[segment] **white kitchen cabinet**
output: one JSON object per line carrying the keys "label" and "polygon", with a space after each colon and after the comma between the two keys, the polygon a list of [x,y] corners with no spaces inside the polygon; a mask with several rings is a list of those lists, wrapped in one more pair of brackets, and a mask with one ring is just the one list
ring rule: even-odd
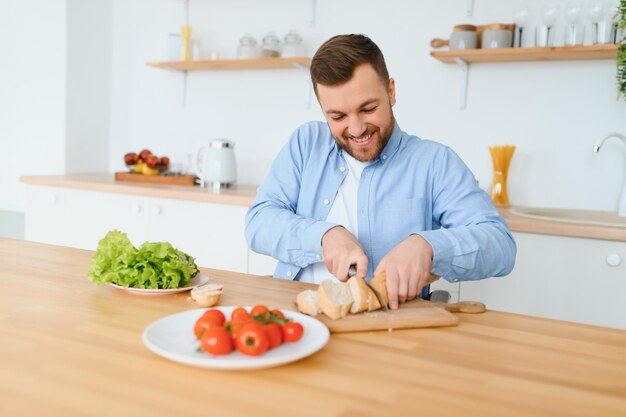
{"label": "white kitchen cabinet", "polygon": [[196,257],[196,263],[200,266],[246,273],[247,267],[248,248],[244,236],[244,221],[247,208],[242,206],[206,203],[169,199],[159,199],[149,198],[150,234],[147,240],[154,241],[169,241],[179,249]]}
{"label": "white kitchen cabinet", "polygon": [[252,274],[259,275],[271,276],[276,268],[277,262],[273,257],[265,255],[260,254],[249,249],[248,266],[248,273]]}
{"label": "white kitchen cabinet", "polygon": [[33,241],[51,244],[58,244],[67,246],[65,239],[65,189],[61,188],[32,185],[27,188],[26,199],[25,222],[25,239]]}
{"label": "white kitchen cabinet", "polygon": [[95,250],[98,242],[109,230],[116,229],[127,233],[132,243],[137,246],[146,241],[167,241],[177,248],[195,257],[198,266],[242,272],[248,272],[248,250],[243,231],[246,207],[240,206],[138,196],[124,194],[42,186],[28,186],[28,203],[25,218],[25,239],[91,250]]}
{"label": "white kitchen cabinet", "polygon": [[[125,232],[133,244],[137,245],[148,239],[149,229],[148,203],[146,198],[138,197],[129,195],[72,189],[65,189],[65,219],[60,221],[66,223],[64,241],[64,245],[84,249],[95,250],[100,239],[104,237],[108,231],[115,229]],[[30,222],[27,217],[26,223]]]}
{"label": "white kitchen cabinet", "polygon": [[626,242],[611,241],[522,233],[514,233],[518,248],[516,266],[509,276],[473,282],[465,282],[461,283],[460,300],[473,300],[485,303],[489,309],[626,329]]}

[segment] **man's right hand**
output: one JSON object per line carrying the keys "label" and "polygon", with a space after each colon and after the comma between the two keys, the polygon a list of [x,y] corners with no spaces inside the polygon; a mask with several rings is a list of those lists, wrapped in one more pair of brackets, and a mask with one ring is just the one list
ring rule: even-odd
{"label": "man's right hand", "polygon": [[356,265],[357,272],[356,275],[365,278],[367,274],[368,264],[368,259],[364,252],[363,248],[354,235],[341,226],[336,226],[325,233],[322,238],[322,255],[327,269],[336,277],[342,281],[348,280],[348,271],[351,265]]}

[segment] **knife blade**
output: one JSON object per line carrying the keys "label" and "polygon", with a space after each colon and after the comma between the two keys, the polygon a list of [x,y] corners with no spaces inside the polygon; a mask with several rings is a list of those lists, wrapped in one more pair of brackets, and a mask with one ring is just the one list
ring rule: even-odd
{"label": "knife blade", "polygon": [[[382,294],[365,279],[363,280],[367,286],[374,294],[380,305],[383,310],[383,311],[388,312],[389,310]],[[349,277],[352,277],[356,275],[356,268],[353,264],[349,269],[348,274]]]}

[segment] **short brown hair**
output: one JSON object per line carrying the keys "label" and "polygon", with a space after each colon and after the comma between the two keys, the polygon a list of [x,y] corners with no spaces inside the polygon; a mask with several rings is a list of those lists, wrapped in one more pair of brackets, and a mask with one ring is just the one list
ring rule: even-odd
{"label": "short brown hair", "polygon": [[318,49],[311,62],[310,72],[314,90],[317,96],[317,84],[328,86],[340,85],[350,80],[356,67],[365,63],[370,64],[376,72],[385,86],[389,87],[389,76],[383,54],[376,44],[367,36],[360,34],[348,34],[334,36],[328,40]]}

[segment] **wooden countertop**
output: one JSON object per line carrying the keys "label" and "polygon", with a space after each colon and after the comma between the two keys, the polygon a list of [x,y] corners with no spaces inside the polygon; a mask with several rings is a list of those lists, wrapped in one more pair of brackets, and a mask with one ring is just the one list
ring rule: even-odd
{"label": "wooden countertop", "polygon": [[[89,416],[196,416],[208,414],[219,416],[263,415],[274,416],[453,416],[626,416],[626,331],[490,311],[477,315],[461,314],[459,327],[335,334],[320,352],[292,364],[258,371],[222,372],[181,365],[159,357],[142,345],[142,332],[151,322],[173,313],[195,308],[187,293],[164,296],[138,296],[109,287],[95,287],[85,276],[93,252],[0,238],[0,278],[3,290],[0,294],[0,408],[2,415]],[[221,305],[240,305],[263,303],[280,308],[291,308],[296,293],[311,285],[214,270],[203,271],[226,286]]]}
{"label": "wooden countertop", "polygon": [[233,188],[223,188],[219,193],[197,186],[187,186],[154,184],[119,181],[115,181],[114,174],[73,174],[71,175],[49,176],[24,176],[20,178],[21,182],[28,184],[72,188],[94,191],[109,192],[154,197],[234,205],[250,206],[255,198],[257,186],[253,185],[236,184]]}
{"label": "wooden countertop", "polygon": [[[218,193],[195,186],[160,185],[115,181],[113,174],[74,174],[58,176],[25,176],[20,178],[23,183],[29,184],[71,188],[145,196],[235,205],[250,206],[256,195],[257,185],[237,185],[231,189],[224,189]],[[518,232],[621,241],[626,241],[626,228],[619,228],[542,220],[525,217],[513,213],[507,208],[500,208],[500,212],[512,231]]]}

